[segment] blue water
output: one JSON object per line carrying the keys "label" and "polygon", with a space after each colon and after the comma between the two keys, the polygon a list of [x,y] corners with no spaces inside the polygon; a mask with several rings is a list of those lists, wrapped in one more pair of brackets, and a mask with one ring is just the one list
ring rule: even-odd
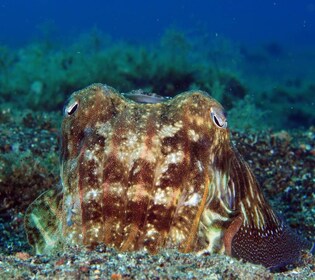
{"label": "blue water", "polygon": [[248,0],[239,1],[231,0],[208,0],[192,1],[186,0],[162,1],[106,1],[102,0],[84,1],[72,1],[68,0],[60,1],[31,0],[27,1],[17,0],[1,0],[0,5],[0,42],[12,45],[19,45],[31,40],[42,32],[43,26],[52,25],[56,36],[61,37],[74,36],[95,26],[115,38],[136,41],[149,40],[160,36],[171,25],[192,32],[206,32],[210,35],[227,37],[242,43],[255,44],[268,41],[274,41],[293,46],[315,46],[315,1],[308,0],[294,1],[283,0],[279,1],[260,0],[256,1]]}

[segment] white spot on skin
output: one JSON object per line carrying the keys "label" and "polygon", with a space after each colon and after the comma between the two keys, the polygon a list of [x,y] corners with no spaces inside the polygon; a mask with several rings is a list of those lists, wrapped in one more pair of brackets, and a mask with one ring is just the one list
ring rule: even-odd
{"label": "white spot on skin", "polygon": [[199,140],[199,136],[195,131],[195,130],[190,129],[189,131],[188,129],[188,134],[189,140],[193,141],[194,142],[198,141]]}
{"label": "white spot on skin", "polygon": [[150,241],[154,241],[156,238],[156,237],[160,235],[159,231],[157,231],[155,227],[153,227],[155,226],[149,223],[146,228],[145,233],[145,240],[146,242]]}
{"label": "white spot on skin", "polygon": [[116,225],[115,226],[116,232],[120,232],[119,231],[121,227],[121,221],[117,221]]}
{"label": "white spot on skin", "polygon": [[127,191],[127,197],[128,201],[138,202],[143,200],[144,199],[149,195],[147,190],[143,184],[135,184],[137,185],[130,186]]}
{"label": "white spot on skin", "polygon": [[182,162],[183,158],[184,160],[184,155],[183,151],[178,151],[174,153],[172,153],[167,155],[166,160],[168,163],[169,164],[174,164]]}
{"label": "white spot on skin", "polygon": [[176,244],[176,243],[179,244],[183,242],[186,238],[186,237],[182,231],[183,230],[181,230],[177,228],[173,228],[170,233],[170,240],[172,240],[172,242]]}
{"label": "white spot on skin", "polygon": [[72,197],[71,195],[68,195],[65,200],[65,204],[66,214],[67,212],[66,216],[66,220],[67,226],[72,226],[73,224],[72,218],[73,214],[75,214],[76,211],[74,209]]}
{"label": "white spot on skin", "polygon": [[163,189],[159,188],[155,191],[155,194],[153,200],[154,204],[163,205],[167,204],[168,200],[167,194],[166,190],[161,190]]}
{"label": "white spot on skin", "polygon": [[251,207],[251,203],[249,198],[247,195],[246,200],[246,202],[248,206],[249,209]]}
{"label": "white spot on skin", "polygon": [[66,207],[70,207],[72,203],[72,196],[71,195],[67,195],[66,199],[65,200],[65,205]]}
{"label": "white spot on skin", "polygon": [[247,225],[249,224],[248,218],[246,212],[245,208],[242,202],[240,204],[242,213],[244,218],[244,224]]}
{"label": "white spot on skin", "polygon": [[[94,226],[92,229],[92,234],[95,235],[93,236],[97,238],[98,236],[98,234],[100,230],[99,226]],[[90,240],[93,241],[93,238]]]}
{"label": "white spot on skin", "polygon": [[166,208],[170,207],[173,205],[177,198],[178,192],[178,190],[175,190],[171,187],[167,187],[164,189],[159,188],[154,192],[153,203],[156,205],[162,205]]}
{"label": "white spot on skin", "polygon": [[93,151],[97,152],[100,151],[100,145],[96,144],[95,144],[93,148]]}
{"label": "white spot on skin", "polygon": [[159,185],[160,183],[161,178],[167,178],[168,176],[167,172],[170,164],[177,164],[181,163],[184,159],[185,155],[183,151],[179,150],[173,153],[167,154],[164,160],[161,165],[156,168],[156,172],[155,172],[157,176],[156,185]]}
{"label": "white spot on skin", "polygon": [[137,165],[137,166],[133,171],[133,175],[135,175],[141,171],[141,166]]}
{"label": "white spot on skin", "polygon": [[129,167],[133,161],[134,162],[137,158],[138,159],[140,155],[140,151],[138,147],[135,147],[133,151],[132,152],[128,149],[126,149],[123,147],[121,147],[117,152],[117,159],[121,161],[122,162],[126,162]]}
{"label": "white spot on skin", "polygon": [[[158,233],[155,229],[151,228],[153,229],[149,229],[147,233],[148,236],[150,237],[156,235]],[[155,239],[154,237],[153,240]]]}
{"label": "white spot on skin", "polygon": [[190,196],[190,198],[186,201],[185,201],[183,205],[186,206],[194,206],[198,205],[201,199],[201,197],[198,193],[194,193],[194,194]]}
{"label": "white spot on skin", "polygon": [[88,150],[88,148],[85,152],[85,157],[87,161],[92,161],[92,160],[96,162],[99,162],[99,160],[97,156],[96,156],[94,152],[96,151],[92,150]]}
{"label": "white spot on skin", "polygon": [[167,157],[166,155],[165,160],[161,168],[161,173],[165,173],[168,169],[168,166],[171,164],[178,164],[182,162],[184,158],[185,155],[183,151],[180,150],[173,153],[167,154]]}
{"label": "white spot on skin", "polygon": [[154,136],[150,139],[151,145],[150,149],[146,144],[147,136],[146,134],[140,135],[136,133],[130,132],[126,134],[126,140],[122,141],[119,146],[116,152],[117,158],[127,166],[128,171],[131,170],[135,162],[139,159],[143,159],[151,163],[155,163],[157,159],[158,151],[160,145],[160,141],[158,137]]}
{"label": "white spot on skin", "polygon": [[92,189],[86,193],[85,199],[88,201],[92,200],[96,200],[100,194],[101,192],[100,190],[96,189]]}
{"label": "white spot on skin", "polygon": [[202,165],[201,161],[198,160],[197,163],[198,170],[201,172],[203,172],[204,169]]}
{"label": "white spot on skin", "polygon": [[[119,197],[123,196],[125,192],[125,188],[121,183],[117,182],[118,183],[112,183],[111,186],[111,190],[110,190],[112,195],[118,197]],[[106,189],[107,188],[105,184],[101,187],[104,189]]]}
{"label": "white spot on skin", "polygon": [[108,122],[102,123],[104,122],[98,122],[95,124],[96,130],[97,128],[96,133],[106,138],[108,138],[112,133],[112,127],[110,123]]}
{"label": "white spot on skin", "polygon": [[139,136],[137,134],[130,131],[129,130],[126,134],[126,140],[123,142],[123,146],[124,145],[128,147],[134,146],[138,144],[136,143],[139,143]]}
{"label": "white spot on skin", "polygon": [[173,137],[182,127],[183,126],[181,121],[179,121],[171,125],[166,125],[162,126],[159,132],[159,135],[162,139],[166,137]]}

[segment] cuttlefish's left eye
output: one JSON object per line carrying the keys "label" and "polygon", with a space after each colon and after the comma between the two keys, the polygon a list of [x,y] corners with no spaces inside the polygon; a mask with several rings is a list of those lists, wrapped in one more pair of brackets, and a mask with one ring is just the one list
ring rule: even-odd
{"label": "cuttlefish's left eye", "polygon": [[65,106],[64,113],[64,114],[69,116],[73,114],[74,114],[77,109],[79,104],[77,103],[79,102],[75,101],[71,103],[66,107]]}
{"label": "cuttlefish's left eye", "polygon": [[227,128],[227,121],[223,111],[218,108],[216,108],[212,107],[210,110],[210,115],[213,122],[217,127],[222,128]]}

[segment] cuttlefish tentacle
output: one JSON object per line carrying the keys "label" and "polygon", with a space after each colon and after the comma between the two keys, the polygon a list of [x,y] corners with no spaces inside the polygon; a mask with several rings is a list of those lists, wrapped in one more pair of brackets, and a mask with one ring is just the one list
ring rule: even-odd
{"label": "cuttlefish tentacle", "polygon": [[62,200],[63,196],[59,189],[55,188],[47,191],[40,195],[28,208],[25,214],[25,227],[28,237],[28,242],[34,246],[36,252],[47,253],[60,249],[62,245],[61,234],[61,225],[62,227],[61,218]]}

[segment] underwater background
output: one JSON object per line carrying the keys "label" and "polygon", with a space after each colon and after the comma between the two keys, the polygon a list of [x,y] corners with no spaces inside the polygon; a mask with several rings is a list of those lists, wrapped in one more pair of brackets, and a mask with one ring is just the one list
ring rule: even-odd
{"label": "underwater background", "polygon": [[[109,85],[124,93],[137,89],[166,96],[173,96],[186,90],[197,89],[206,91],[220,102],[226,110],[234,144],[252,167],[272,205],[294,229],[311,241],[315,241],[315,26],[315,1],[224,0],[124,1],[95,1],[0,0],[0,274],[9,277],[18,275],[22,279],[29,279],[35,275],[50,278],[53,269],[55,275],[71,277],[78,274],[61,274],[74,270],[84,279],[92,276],[93,267],[81,269],[88,256],[74,251],[63,257],[55,256],[49,260],[44,257],[34,260],[24,232],[23,217],[27,206],[42,192],[59,183],[59,140],[63,106],[72,92],[97,82]],[[236,269],[228,260],[218,259],[212,263],[212,259],[205,260],[214,270],[204,270],[193,265],[198,261],[192,257],[182,258],[175,254],[162,255],[162,264],[170,262],[171,270],[164,267],[155,275],[154,265],[161,260],[148,258],[147,275],[181,278],[205,277],[217,273],[226,273],[226,279],[245,279],[254,273],[258,279],[272,279],[268,271],[239,264]],[[315,263],[313,258],[299,271],[300,279],[315,278]],[[118,259],[106,271],[110,277],[116,272],[127,277],[119,267],[120,254],[109,251],[106,258]],[[70,259],[74,259],[78,256],[73,267],[67,271],[59,268]],[[134,260],[145,257],[136,254],[126,261],[130,265]],[[93,254],[94,261],[102,257]],[[187,262],[192,264],[187,273]],[[98,271],[104,271],[105,267],[98,267]],[[43,268],[42,264],[51,265]],[[35,270],[34,262],[38,264]]]}
{"label": "underwater background", "polygon": [[1,1],[0,16],[0,104],[11,103],[18,107],[41,111],[60,110],[65,100],[70,93],[93,82],[106,83],[124,92],[139,88],[163,95],[172,96],[185,90],[196,88],[207,91],[221,102],[231,114],[230,120],[237,123],[237,128],[256,127],[289,128],[308,127],[314,124],[315,56],[315,5],[314,1],[218,1],[95,1],[91,3],[84,1],[45,1],[41,0],[21,1]]}

